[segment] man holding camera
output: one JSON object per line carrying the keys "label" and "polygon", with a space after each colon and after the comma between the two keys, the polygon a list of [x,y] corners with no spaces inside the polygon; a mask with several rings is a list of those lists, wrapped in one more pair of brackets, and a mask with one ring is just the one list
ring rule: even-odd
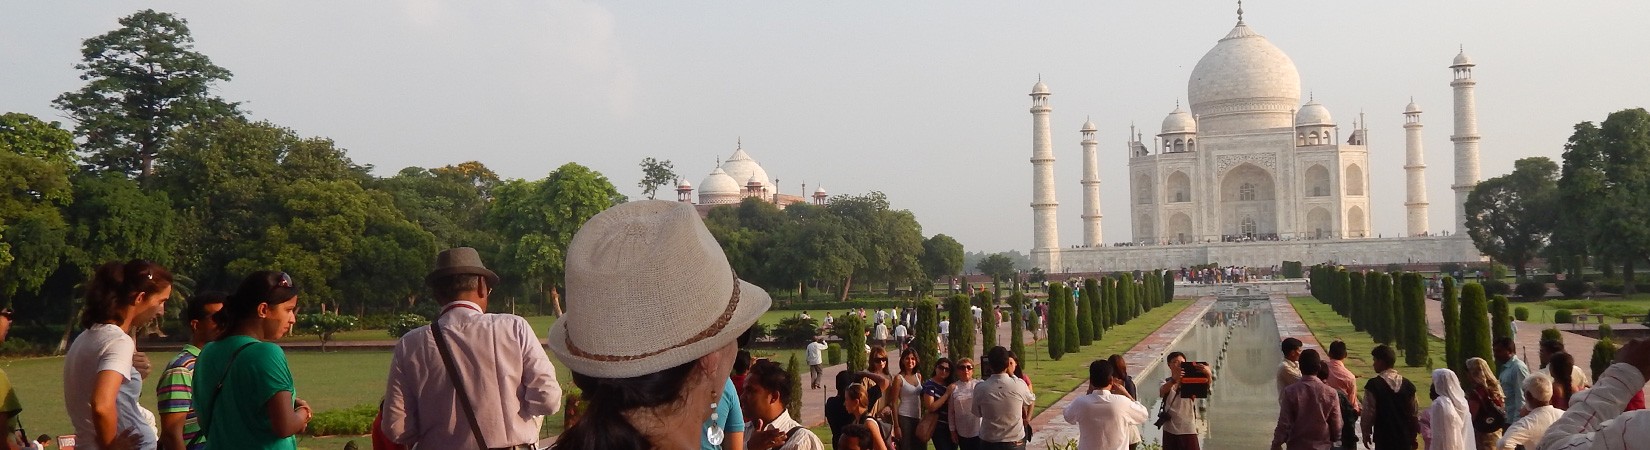
{"label": "man holding camera", "polygon": [[[1207,392],[1208,384],[1213,382],[1215,376],[1207,363],[1187,363],[1185,354],[1177,351],[1169,354],[1166,359],[1171,375],[1160,387],[1159,393],[1164,402],[1164,407],[1155,424],[1163,431],[1163,450],[1200,450],[1199,434],[1204,427],[1196,405],[1196,396],[1189,395],[1192,392]],[[1190,383],[1187,377],[1203,378],[1196,383]],[[1182,391],[1186,391],[1188,395],[1182,395]]]}

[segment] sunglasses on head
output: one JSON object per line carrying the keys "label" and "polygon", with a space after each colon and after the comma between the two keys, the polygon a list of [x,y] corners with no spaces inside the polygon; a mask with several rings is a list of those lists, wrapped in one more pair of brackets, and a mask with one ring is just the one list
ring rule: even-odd
{"label": "sunglasses on head", "polygon": [[271,287],[271,291],[278,288],[294,288],[294,283],[292,278],[287,272],[279,272],[277,282]]}

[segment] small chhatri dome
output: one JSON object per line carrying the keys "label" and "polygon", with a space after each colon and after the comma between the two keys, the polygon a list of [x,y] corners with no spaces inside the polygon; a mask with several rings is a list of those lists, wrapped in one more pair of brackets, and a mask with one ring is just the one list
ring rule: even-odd
{"label": "small chhatri dome", "polygon": [[723,194],[736,195],[741,192],[741,187],[737,181],[726,173],[722,168],[717,167],[701,182],[699,191],[701,196]]}
{"label": "small chhatri dome", "polygon": [[1177,104],[1176,109],[1167,115],[1162,124],[1162,134],[1179,133],[1196,133],[1196,123],[1192,115]]}
{"label": "small chhatri dome", "polygon": [[759,187],[764,185],[763,180],[754,175],[749,178],[746,184],[748,186]]}
{"label": "small chhatri dome", "polygon": [[1422,112],[1421,108],[1412,99],[1406,107],[1404,112],[1407,114],[1418,114]]}
{"label": "small chhatri dome", "polygon": [[1473,66],[1474,64],[1470,58],[1464,53],[1464,48],[1463,48],[1454,59],[1451,67]]}
{"label": "small chhatri dome", "polygon": [[822,184],[821,186],[817,188],[814,192],[815,195],[823,195],[827,193],[827,191],[823,188]]}
{"label": "small chhatri dome", "polygon": [[1032,89],[1032,95],[1047,95],[1051,93],[1047,85],[1042,82],[1039,76],[1039,80]]}
{"label": "small chhatri dome", "polygon": [[1087,132],[1097,131],[1097,128],[1091,118],[1090,118],[1085,121],[1080,131]]}
{"label": "small chhatri dome", "polygon": [[1335,125],[1326,107],[1313,100],[1302,106],[1297,114],[1295,122],[1295,126]]}
{"label": "small chhatri dome", "polygon": [[693,186],[686,178],[680,178],[677,187],[683,189],[693,188]]}

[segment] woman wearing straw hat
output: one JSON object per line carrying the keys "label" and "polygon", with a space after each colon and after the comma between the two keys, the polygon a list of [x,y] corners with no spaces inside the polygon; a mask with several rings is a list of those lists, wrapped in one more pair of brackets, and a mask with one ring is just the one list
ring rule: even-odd
{"label": "woman wearing straw hat", "polygon": [[638,201],[617,206],[592,217],[574,237],[567,250],[566,267],[568,310],[549,330],[549,348],[569,369],[588,407],[578,423],[561,435],[554,447],[561,450],[630,449],[697,449],[702,436],[718,444],[726,437],[721,428],[705,425],[721,395],[737,353],[736,341],[772,303],[763,289],[738,279],[721,249],[690,204],[666,201]]}

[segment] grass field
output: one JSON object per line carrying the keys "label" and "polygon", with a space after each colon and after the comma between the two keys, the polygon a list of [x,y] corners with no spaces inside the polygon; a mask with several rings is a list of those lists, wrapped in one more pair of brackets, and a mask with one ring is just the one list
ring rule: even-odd
{"label": "grass field", "polygon": [[[1359,385],[1375,375],[1370,353],[1377,345],[1368,333],[1356,331],[1349,320],[1336,314],[1330,306],[1310,297],[1291,297],[1290,301],[1318,341],[1325,346],[1337,339],[1344,341],[1347,345],[1349,356],[1345,362],[1347,368],[1360,378]],[[1431,386],[1431,370],[1426,367],[1406,367],[1400,351],[1397,370],[1404,377],[1412,382],[1417,387],[1417,400],[1423,408],[1431,404],[1427,394]],[[1429,355],[1435,367],[1442,368],[1445,351],[1443,340],[1429,336]]]}
{"label": "grass field", "polygon": [[1510,304],[1511,308],[1525,307],[1530,310],[1529,322],[1538,323],[1553,323],[1554,314],[1558,309],[1570,310],[1577,313],[1583,312],[1604,314],[1610,317],[1605,323],[1620,323],[1619,318],[1625,314],[1646,314],[1650,309],[1650,296],[1642,295],[1636,295],[1627,299],[1617,298],[1606,298],[1590,300],[1547,300],[1536,302],[1514,302]]}

